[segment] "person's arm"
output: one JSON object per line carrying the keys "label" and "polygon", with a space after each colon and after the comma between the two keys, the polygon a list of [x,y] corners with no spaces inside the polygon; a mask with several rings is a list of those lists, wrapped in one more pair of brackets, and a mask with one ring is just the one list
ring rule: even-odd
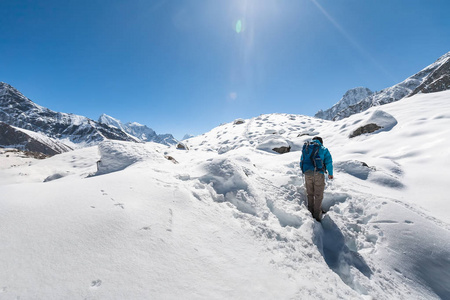
{"label": "person's arm", "polygon": [[332,157],[328,149],[326,149],[324,156],[324,161],[326,168],[328,172],[328,177],[329,179],[333,179],[334,178],[333,173],[333,166]]}
{"label": "person's arm", "polygon": [[303,173],[303,152],[300,159],[300,168]]}

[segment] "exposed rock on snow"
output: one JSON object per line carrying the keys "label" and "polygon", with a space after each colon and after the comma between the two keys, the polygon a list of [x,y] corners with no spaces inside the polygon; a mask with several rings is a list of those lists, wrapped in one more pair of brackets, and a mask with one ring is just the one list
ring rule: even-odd
{"label": "exposed rock on snow", "polygon": [[273,153],[275,152],[280,154],[290,152],[291,148],[289,142],[281,136],[273,135],[274,136],[269,136],[264,139],[261,143],[256,146],[256,149],[265,151]]}
{"label": "exposed rock on snow", "polygon": [[288,147],[282,146],[283,147],[273,148],[272,150],[280,154],[289,153],[291,149],[291,148],[289,145]]}
{"label": "exposed rock on snow", "polygon": [[234,120],[233,124],[236,125],[244,124],[245,122],[245,120],[239,118],[239,119]]}
{"label": "exposed rock on snow", "polygon": [[391,115],[381,110],[377,110],[370,114],[369,113],[369,118],[365,118],[358,122],[358,124],[362,124],[355,130],[351,133],[349,137],[352,138],[363,134],[367,134],[374,133],[382,131],[389,131],[397,124],[397,120]]}
{"label": "exposed rock on snow", "polygon": [[349,137],[351,138],[364,134],[372,133],[380,129],[382,129],[382,127],[378,126],[379,125],[373,123],[369,123],[369,124],[362,126],[355,130]]}
{"label": "exposed rock on snow", "polygon": [[188,146],[184,143],[180,142],[178,142],[176,146],[176,149],[181,150],[189,150]]}
{"label": "exposed rock on snow", "polygon": [[176,159],[169,155],[168,155],[164,156],[164,157],[175,164],[178,164],[178,161]]}

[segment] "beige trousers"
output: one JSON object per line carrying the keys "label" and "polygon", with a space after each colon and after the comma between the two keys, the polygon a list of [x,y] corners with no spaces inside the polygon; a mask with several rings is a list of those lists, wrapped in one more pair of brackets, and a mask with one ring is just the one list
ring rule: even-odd
{"label": "beige trousers", "polygon": [[322,204],[325,185],[325,178],[323,173],[317,172],[305,173],[305,182],[307,195],[308,205],[308,209],[312,214],[315,219],[320,222],[322,217]]}

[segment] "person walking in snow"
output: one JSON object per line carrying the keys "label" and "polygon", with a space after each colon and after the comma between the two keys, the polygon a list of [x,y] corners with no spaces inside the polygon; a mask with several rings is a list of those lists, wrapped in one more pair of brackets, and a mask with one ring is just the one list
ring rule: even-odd
{"label": "person walking in snow", "polygon": [[300,163],[300,166],[305,178],[305,183],[307,195],[307,202],[308,209],[316,220],[320,222],[322,218],[322,203],[325,186],[325,173],[328,172],[328,178],[333,180],[333,172],[332,157],[328,149],[323,146],[323,141],[321,137],[316,136],[310,142],[306,142],[303,147]]}

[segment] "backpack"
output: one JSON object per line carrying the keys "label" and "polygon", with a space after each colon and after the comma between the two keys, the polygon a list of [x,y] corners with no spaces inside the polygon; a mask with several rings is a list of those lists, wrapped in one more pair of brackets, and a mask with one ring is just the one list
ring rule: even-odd
{"label": "backpack", "polygon": [[300,163],[300,166],[303,173],[307,172],[308,171],[321,171],[325,173],[325,166],[323,162],[323,161],[319,155],[319,149],[322,146],[315,142],[310,142],[308,141],[304,143],[302,150],[302,158],[303,158]]}

